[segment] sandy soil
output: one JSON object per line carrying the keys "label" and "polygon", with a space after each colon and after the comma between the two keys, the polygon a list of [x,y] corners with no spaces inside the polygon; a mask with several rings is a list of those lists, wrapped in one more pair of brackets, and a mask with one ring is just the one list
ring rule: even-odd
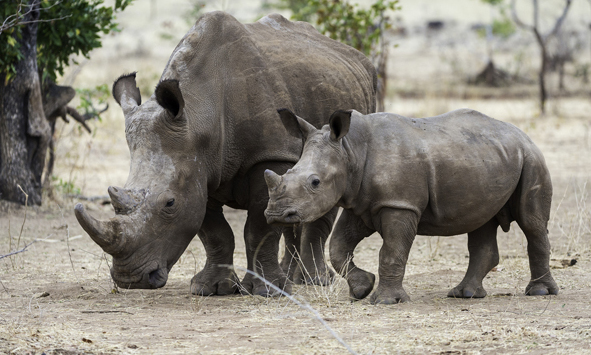
{"label": "sandy soil", "polygon": [[[552,272],[561,289],[559,296],[527,297],[523,293],[529,277],[525,237],[514,223],[509,233],[498,233],[501,264],[486,277],[484,285],[490,295],[484,299],[460,300],[446,298],[447,291],[461,280],[468,264],[466,236],[443,238],[417,237],[410,256],[404,285],[413,302],[391,306],[373,306],[366,300],[350,303],[345,282],[338,278],[331,287],[294,286],[295,298],[312,306],[326,322],[353,350],[361,354],[422,353],[454,354],[541,353],[591,354],[591,274],[591,221],[587,183],[591,177],[590,100],[583,96],[551,100],[547,117],[539,117],[534,97],[494,94],[495,99],[464,99],[476,89],[462,85],[452,61],[460,57],[464,76],[481,67],[484,46],[464,28],[474,21],[485,21],[490,12],[473,0],[453,0],[440,7],[426,0],[413,2],[403,1],[405,22],[414,34],[394,39],[400,46],[391,52],[390,81],[393,87],[386,110],[416,117],[433,115],[461,107],[469,107],[513,123],[528,133],[545,154],[554,182],[554,200],[549,228],[553,254]],[[233,354],[276,353],[301,354],[341,354],[347,351],[311,313],[284,297],[269,299],[249,296],[195,297],[189,294],[189,279],[205,264],[205,253],[199,241],[195,239],[170,273],[167,285],[159,290],[115,290],[108,271],[110,260],[79,226],[72,213],[75,200],[58,193],[41,207],[26,208],[0,201],[0,254],[34,241],[27,251],[0,261],[0,353],[174,353]],[[188,26],[177,15],[187,9],[186,2],[177,0],[169,7],[158,1],[157,19],[149,19],[149,5],[136,5],[120,16],[125,31],[106,40],[104,48],[93,53],[92,60],[66,74],[64,80],[84,88],[113,81],[119,74],[140,69],[138,76],[143,96],[149,95],[174,45]],[[95,122],[92,137],[72,126],[60,125],[56,175],[64,182],[71,182],[86,196],[105,195],[107,186],[125,184],[130,160],[123,132],[123,117],[114,100],[102,123]],[[377,234],[363,241],[356,250],[356,263],[376,274],[381,238]],[[227,209],[226,214],[236,236],[235,263],[243,268],[246,264],[242,232],[246,213]],[[450,18],[451,29],[431,38],[419,29],[426,19]],[[212,2],[209,8],[233,11],[246,21],[258,15],[257,1],[240,10],[227,2]],[[113,215],[112,207],[99,203],[83,202],[96,217],[107,218]],[[527,70],[535,70],[534,59],[524,64]],[[465,33],[466,42],[457,42],[457,33]],[[568,83],[571,89],[580,85],[574,81]]]}

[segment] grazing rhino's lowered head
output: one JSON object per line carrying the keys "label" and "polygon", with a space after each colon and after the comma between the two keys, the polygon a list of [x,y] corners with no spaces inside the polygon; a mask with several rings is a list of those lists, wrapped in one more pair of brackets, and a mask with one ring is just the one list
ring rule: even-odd
{"label": "grazing rhino's lowered head", "polygon": [[339,201],[345,192],[348,182],[348,176],[347,151],[343,145],[343,137],[348,133],[352,111],[336,111],[330,116],[329,124],[324,126],[319,130],[303,119],[287,109],[280,109],[278,112],[285,127],[290,134],[305,141],[301,158],[294,167],[281,176],[270,170],[265,170],[265,179],[269,189],[269,201],[265,214],[268,223],[288,224],[313,222],[332,209]]}
{"label": "grazing rhino's lowered head", "polygon": [[112,277],[120,288],[159,288],[166,284],[168,273],[197,232],[203,219],[207,197],[207,174],[195,174],[206,171],[198,156],[188,156],[188,152],[206,152],[207,136],[196,140],[184,115],[184,102],[179,86],[179,82],[175,80],[164,80],[159,83],[152,98],[142,104],[134,73],[119,78],[113,85],[113,95],[123,110],[125,117],[126,136],[131,155],[130,173],[124,188],[110,186],[108,190],[116,215],[108,221],[99,221],[89,215],[79,203],[75,208],[75,214],[82,227],[103,250],[113,256]]}

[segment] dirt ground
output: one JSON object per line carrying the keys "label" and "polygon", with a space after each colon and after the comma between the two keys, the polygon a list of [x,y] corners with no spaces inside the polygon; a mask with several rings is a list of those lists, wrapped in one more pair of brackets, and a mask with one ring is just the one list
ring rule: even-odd
{"label": "dirt ground", "polygon": [[[449,58],[462,58],[465,74],[481,66],[474,53],[477,38],[466,44],[467,51],[443,45],[462,28],[461,21],[452,19],[452,29],[436,38],[420,33],[396,40],[399,45],[390,58],[390,82],[393,88],[387,102],[387,111],[415,117],[430,116],[466,106],[514,124],[529,134],[545,154],[555,187],[549,228],[552,247],[552,274],[561,288],[559,296],[529,297],[523,294],[529,279],[526,239],[514,222],[509,233],[499,232],[498,239],[501,262],[483,281],[489,295],[483,299],[448,299],[445,294],[462,279],[468,264],[466,235],[445,238],[417,236],[410,254],[404,285],[413,302],[395,305],[370,305],[367,299],[350,303],[346,283],[338,277],[330,287],[294,286],[294,297],[314,308],[330,328],[358,354],[476,354],[521,353],[591,354],[591,219],[588,181],[591,177],[591,140],[589,136],[591,101],[584,93],[550,100],[548,115],[540,118],[534,96],[512,96],[510,90],[483,100],[476,89],[459,83]],[[105,219],[114,214],[111,205],[74,199],[61,194],[70,182],[85,196],[105,196],[108,185],[124,185],[130,161],[123,130],[123,117],[114,100],[102,123],[95,123],[92,137],[67,124],[60,127],[59,136],[56,194],[40,207],[22,207],[0,201],[0,256],[34,241],[25,252],[0,260],[0,353],[73,354],[85,353],[314,354],[340,354],[348,352],[312,313],[284,297],[266,298],[249,296],[199,297],[189,295],[190,278],[205,265],[205,253],[199,240],[194,240],[171,271],[167,285],[159,290],[115,290],[108,271],[110,259],[83,231],[72,214],[75,203],[82,201],[94,216]],[[140,69],[141,85],[152,89],[175,42],[161,36],[153,44],[139,34],[148,26],[139,19],[149,11],[135,5],[119,17],[128,29],[105,42],[105,48],[95,52],[91,60],[64,76],[74,84],[91,86],[110,82],[123,72]],[[381,238],[375,234],[357,246],[355,263],[376,274]],[[235,264],[243,268],[246,263],[242,230],[246,214],[229,208],[225,212],[236,236]],[[159,1],[159,19],[151,34],[182,26],[177,23],[167,24],[169,12]],[[421,15],[434,17],[440,13],[430,9],[426,15],[420,11],[427,1],[418,1],[414,8],[408,1],[409,29]],[[453,0],[448,7],[468,8],[475,17],[488,14],[471,1]],[[524,88],[535,93],[535,85]],[[501,59],[509,56],[500,50]],[[455,16],[442,10],[443,16]]]}

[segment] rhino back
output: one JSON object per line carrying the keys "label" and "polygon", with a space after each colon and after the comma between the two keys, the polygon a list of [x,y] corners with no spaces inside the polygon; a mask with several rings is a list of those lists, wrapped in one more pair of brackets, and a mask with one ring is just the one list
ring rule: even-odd
{"label": "rhino back", "polygon": [[308,24],[291,22],[279,15],[270,15],[252,24],[242,24],[224,12],[213,12],[202,16],[174,50],[161,79],[178,79],[186,102],[185,112],[196,134],[211,135],[211,142],[216,144],[221,155],[213,158],[222,171],[222,182],[231,180],[235,175],[243,175],[255,164],[267,161],[297,162],[301,149],[301,142],[287,134],[276,112],[277,108],[289,108],[319,128],[336,109],[354,108],[363,113],[375,112],[375,95],[376,79],[375,70],[369,60],[358,51],[321,35]]}
{"label": "rhino back", "polygon": [[526,160],[533,161],[547,172],[541,152],[525,134],[513,125],[493,119],[473,110],[457,110],[440,116],[418,119],[386,114],[368,115],[365,123],[372,133],[368,162],[364,176],[366,195],[374,200],[367,205],[374,212],[383,207],[407,208],[415,211],[421,218],[419,225],[419,234],[434,235],[453,235],[468,232],[478,227],[495,216],[509,199],[517,187]]}

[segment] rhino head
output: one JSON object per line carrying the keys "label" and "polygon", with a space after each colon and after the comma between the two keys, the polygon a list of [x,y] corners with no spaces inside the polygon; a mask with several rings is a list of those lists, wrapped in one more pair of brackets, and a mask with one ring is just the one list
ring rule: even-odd
{"label": "rhino head", "polygon": [[82,227],[105,252],[113,256],[111,275],[118,286],[124,288],[159,288],[166,284],[169,271],[184,251],[199,229],[204,216],[207,199],[207,170],[202,158],[195,152],[205,152],[210,138],[202,134],[197,139],[185,116],[185,103],[177,80],[166,80],[159,83],[152,98],[142,104],[139,90],[136,86],[135,73],[118,78],[113,87],[113,95],[124,111],[126,137],[131,155],[130,173],[124,188],[110,186],[108,190],[116,215],[107,221],[100,221],[89,215],[81,204],[76,205],[75,214]]}
{"label": "rhino head", "polygon": [[339,201],[345,192],[347,185],[348,163],[346,150],[343,146],[343,138],[348,132],[350,124],[351,111],[336,111],[330,118],[329,123],[319,130],[306,121],[287,109],[280,109],[278,112],[285,127],[291,135],[300,138],[304,141],[304,148],[299,161],[294,167],[281,176],[270,170],[265,171],[265,178],[269,192],[269,200],[265,215],[268,223],[287,224],[308,223],[314,221],[330,211]]}

